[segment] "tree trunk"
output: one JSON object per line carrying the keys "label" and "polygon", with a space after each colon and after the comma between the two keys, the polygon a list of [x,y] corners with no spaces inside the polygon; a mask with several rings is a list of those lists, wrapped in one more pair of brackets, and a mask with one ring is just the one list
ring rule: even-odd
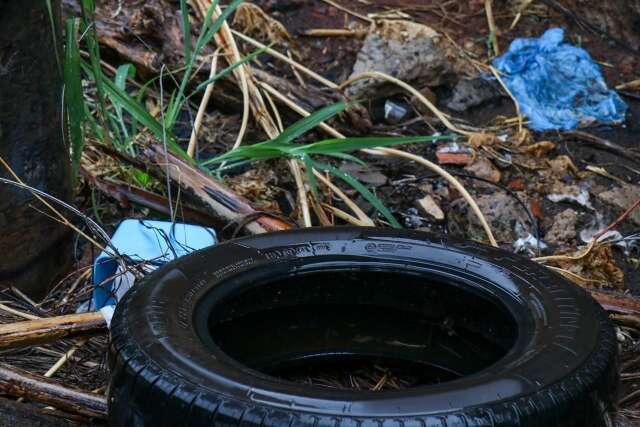
{"label": "tree trunk", "polygon": [[[0,155],[24,182],[68,202],[71,196],[69,156],[63,140],[61,63],[57,61],[56,52],[62,52],[59,19],[59,0],[51,0],[54,17],[50,16],[46,0],[0,0]],[[28,191],[0,183],[0,286],[15,286],[35,297],[42,296],[55,278],[67,267],[71,255],[68,230],[38,210],[48,212]],[[13,179],[6,169],[0,165],[0,176]]]}

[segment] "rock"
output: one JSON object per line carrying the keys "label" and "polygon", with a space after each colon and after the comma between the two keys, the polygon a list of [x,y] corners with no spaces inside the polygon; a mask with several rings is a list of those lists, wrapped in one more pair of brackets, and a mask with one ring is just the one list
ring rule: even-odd
{"label": "rock", "polygon": [[[597,196],[601,201],[617,210],[621,213],[631,206],[640,196],[640,186],[628,184],[598,194]],[[640,225],[640,208],[635,208],[627,218],[636,225]]]}
{"label": "rock", "polygon": [[576,238],[576,227],[578,216],[576,212],[572,209],[566,209],[555,216],[553,224],[545,236],[545,241],[550,244],[557,246],[565,245],[572,240]]}
{"label": "rock", "polygon": [[[409,21],[401,20],[381,20],[374,30],[367,35],[358,56],[350,77],[369,71],[379,71],[400,79],[416,87],[434,87],[452,81],[454,74],[454,66],[447,56],[446,51],[438,45],[442,42],[437,32],[427,26]],[[347,88],[347,94],[352,97],[369,97],[376,98],[385,97],[402,92],[400,88],[379,79],[369,79],[356,82]]]}
{"label": "rock", "polygon": [[[477,198],[476,201],[481,211],[489,223],[497,240],[501,242],[513,242],[521,236],[520,230],[528,230],[530,226],[525,212],[515,199],[503,192],[495,192],[497,193],[483,195]],[[480,223],[475,214],[469,209],[467,209],[467,216],[470,223],[479,227]],[[526,197],[523,193],[518,193],[519,197],[526,202]]]}
{"label": "rock", "polygon": [[445,106],[450,109],[455,111],[462,112],[474,107],[479,106],[487,102],[498,99],[502,96],[501,92],[493,83],[482,78],[476,78],[474,79],[462,79],[457,82],[449,99],[446,101]]}
{"label": "rock", "polygon": [[500,171],[491,163],[491,161],[485,158],[480,158],[470,165],[466,166],[464,169],[469,172],[478,177],[482,178],[487,179],[492,182],[496,183],[500,181],[501,175]]}
{"label": "rock", "polygon": [[423,198],[416,201],[417,206],[430,216],[439,221],[443,220],[445,216],[444,213],[432,196],[428,195]]}
{"label": "rock", "polygon": [[363,166],[352,162],[347,162],[340,166],[340,170],[352,176],[361,182],[376,187],[382,186],[387,183],[388,179],[386,175],[382,174],[379,170],[372,167]]}

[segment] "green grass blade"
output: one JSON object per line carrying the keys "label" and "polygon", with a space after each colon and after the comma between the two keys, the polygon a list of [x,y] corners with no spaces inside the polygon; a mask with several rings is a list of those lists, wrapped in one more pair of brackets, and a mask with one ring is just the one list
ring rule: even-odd
{"label": "green grass blade", "polygon": [[183,41],[183,47],[185,63],[191,62],[192,47],[191,40],[191,31],[190,27],[188,6],[186,0],[180,0],[181,14],[182,21]]}
{"label": "green grass blade", "polygon": [[328,155],[332,153],[342,153],[355,151],[363,149],[405,144],[424,142],[429,142],[452,139],[451,135],[443,135],[441,136],[422,136],[400,137],[353,137],[341,139],[329,139],[302,146],[298,146],[292,150],[296,153],[301,152],[307,154],[319,154]]}
{"label": "green grass blade", "polygon": [[203,90],[211,83],[223,77],[228,74],[241,65],[245,63],[250,61],[257,56],[263,53],[270,46],[256,50],[243,58],[239,61],[227,67],[212,77],[199,84],[193,92],[186,97],[189,99],[194,95]]}
{"label": "green grass blade", "polygon": [[77,30],[77,22],[74,18],[65,20],[66,42],[63,73],[65,88],[65,100],[68,122],[69,134],[71,141],[71,153],[72,177],[75,182],[80,164],[84,144],[83,125],[85,118],[85,108],[81,80],[80,53],[76,38]]}
{"label": "green grass blade", "polygon": [[366,166],[366,163],[358,158],[354,156],[349,154],[336,152],[337,153],[328,153],[325,155],[348,161],[353,162],[362,166]]}
{"label": "green grass blade", "polygon": [[236,161],[245,159],[254,161],[271,159],[281,157],[287,157],[287,153],[277,148],[261,145],[265,143],[258,144],[255,144],[251,146],[239,147],[235,149],[214,158],[208,160],[201,163],[204,166],[211,164],[220,163],[230,161]]}
{"label": "green grass blade", "polygon": [[205,44],[204,42],[204,38],[207,33],[207,30],[212,20],[213,14],[218,5],[219,0],[213,0],[207,11],[206,15],[203,20],[199,35],[196,41],[194,52],[197,54],[202,48]]}
{"label": "green grass blade", "polygon": [[326,171],[338,177],[354,188],[357,191],[388,220],[391,225],[396,228],[403,228],[384,204],[380,200],[355,178],[330,165],[314,161],[313,164],[317,169]]}
{"label": "green grass blade", "polygon": [[58,30],[58,26],[56,24],[57,19],[52,6],[52,0],[46,0],[46,5],[48,13],[52,35],[52,39],[54,46],[56,62],[60,75],[64,75],[63,65],[61,65],[60,58],[59,46],[57,34]]}
{"label": "green grass blade", "polygon": [[135,67],[131,64],[123,64],[117,68],[116,73],[114,80],[115,84],[120,88],[124,90],[126,87],[126,80],[128,77],[135,78]]}
{"label": "green grass blade", "polygon": [[[170,131],[163,129],[163,125],[150,114],[143,105],[133,98],[125,91],[121,89],[113,82],[108,79],[103,79],[103,85],[113,103],[117,103],[140,123],[151,131],[155,137],[161,140],[163,139],[163,135],[167,135],[167,142],[172,151],[191,162],[191,158],[186,153],[177,143],[175,138]],[[89,65],[83,62],[83,69],[90,75],[95,78]]]}
{"label": "green grass blade", "polygon": [[277,137],[273,140],[285,143],[290,143],[296,138],[304,134],[315,127],[320,123],[338,114],[346,109],[347,105],[343,102],[340,102],[324,107],[314,112],[307,117],[303,118],[287,128]]}
{"label": "green grass blade", "polygon": [[[126,89],[126,81],[128,76],[135,77],[135,67],[131,64],[123,64],[116,69],[116,74],[114,80],[116,86],[123,91],[127,90]],[[125,146],[129,136],[129,132],[126,124],[124,118],[122,107],[120,104],[112,102],[116,115],[117,121],[124,136],[125,140]]]}
{"label": "green grass blade", "polygon": [[[190,80],[195,60],[199,54],[200,50],[210,41],[229,15],[235,10],[242,0],[235,0],[227,6],[221,14],[208,28],[207,26],[203,36],[202,32],[198,39],[193,53],[190,57],[190,61],[186,64],[186,68],[179,88],[176,97],[176,102],[173,108],[168,113],[168,117],[164,120],[167,124],[167,129],[172,130],[176,122],[179,111],[186,100],[185,93],[187,85]],[[203,27],[212,19],[213,11],[217,4],[217,0],[211,5],[207,13]]]}
{"label": "green grass blade", "polygon": [[[224,9],[220,15],[208,28],[202,40],[201,48],[209,42],[220,28],[228,17],[229,17],[242,2],[244,0],[234,0]],[[210,9],[214,9],[216,7],[212,4]]]}

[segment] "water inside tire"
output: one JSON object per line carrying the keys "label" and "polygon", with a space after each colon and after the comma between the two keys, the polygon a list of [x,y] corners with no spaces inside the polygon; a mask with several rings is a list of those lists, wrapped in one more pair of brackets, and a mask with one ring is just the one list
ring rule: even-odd
{"label": "water inside tire", "polygon": [[246,286],[228,296],[215,305],[209,314],[208,331],[210,340],[230,358],[252,370],[282,379],[316,386],[375,390],[398,389],[445,382],[476,373],[494,364],[508,352],[517,338],[515,322],[507,310],[496,298],[449,279],[427,274],[413,274],[397,271],[338,270],[318,271]]}

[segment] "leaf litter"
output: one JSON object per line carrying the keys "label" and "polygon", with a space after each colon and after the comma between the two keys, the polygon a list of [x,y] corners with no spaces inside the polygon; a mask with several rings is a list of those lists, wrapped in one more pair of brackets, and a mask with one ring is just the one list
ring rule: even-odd
{"label": "leaf litter", "polygon": [[[242,146],[232,151],[247,98],[236,78],[238,65],[226,69],[220,57],[218,76],[193,158],[185,152],[198,101],[207,82],[215,48],[213,28],[184,1],[181,8],[154,0],[137,9],[132,1],[107,1],[95,6],[95,39],[82,40],[68,58],[70,79],[82,72],[82,86],[73,85],[73,121],[74,159],[79,174],[77,205],[110,231],[122,217],[167,217],[150,203],[121,203],[110,187],[97,185],[95,179],[110,180],[172,200],[179,219],[182,206],[197,209],[208,224],[230,221],[218,216],[204,196],[198,197],[178,176],[168,184],[149,148],[164,143],[172,154],[198,169],[198,179],[222,182],[260,211],[274,213],[300,225],[305,215],[315,224],[340,225],[365,218],[379,226],[399,225],[487,242],[480,219],[449,179],[405,158],[374,155],[357,150],[394,147],[417,158],[429,159],[447,170],[475,200],[501,248],[521,251],[595,293],[605,290],[621,298],[640,294],[640,209],[626,212],[640,196],[640,171],[631,158],[638,152],[639,112],[636,86],[624,85],[630,110],[624,126],[584,128],[589,136],[558,132],[532,133],[507,92],[497,84],[469,83],[485,75],[496,48],[517,37],[538,35],[551,25],[567,24],[593,56],[613,65],[602,69],[610,87],[639,79],[634,67],[622,66],[626,54],[542,5],[505,5],[496,23],[498,31],[490,31],[482,13],[462,10],[448,3],[440,7],[405,5],[399,22],[375,2],[345,2],[358,16],[319,2],[246,2],[230,21],[235,40],[244,55],[254,54],[243,62],[264,99],[264,108],[250,104],[252,117],[267,113],[276,127],[281,123],[279,135],[269,135],[255,120],[249,120]],[[85,272],[95,254],[90,245],[78,241],[76,269],[37,307],[11,291],[3,292],[9,307],[49,316],[70,313],[90,297],[93,286]],[[640,418],[640,396],[633,393],[640,385],[640,322],[634,313],[616,322],[623,351],[621,405],[616,422],[621,427]],[[102,392],[107,378],[104,358],[105,336],[89,339],[54,376],[64,384]],[[303,375],[299,380],[332,386],[374,389],[403,388],[412,382],[381,365]],[[43,375],[69,349],[73,340],[3,353],[3,362]],[[299,108],[316,110],[306,122],[292,106],[262,88],[281,78],[289,89],[277,93],[289,99],[313,89],[323,96]],[[386,80],[362,79],[342,93],[335,88],[350,77],[379,70],[411,85],[429,104]],[[398,122],[389,122],[380,111],[387,101],[410,107]],[[303,35],[307,29],[334,29],[338,22],[345,35]],[[64,0],[66,17],[81,16],[79,5],[73,0]],[[3,324],[20,320],[19,316],[0,310]],[[286,161],[297,162],[301,174],[295,180]],[[425,40],[407,47],[412,34]],[[364,39],[351,35],[351,30],[366,31]],[[79,27],[85,31],[92,26],[84,20]],[[597,235],[621,218],[610,231]],[[426,64],[437,71],[425,73]]]}

